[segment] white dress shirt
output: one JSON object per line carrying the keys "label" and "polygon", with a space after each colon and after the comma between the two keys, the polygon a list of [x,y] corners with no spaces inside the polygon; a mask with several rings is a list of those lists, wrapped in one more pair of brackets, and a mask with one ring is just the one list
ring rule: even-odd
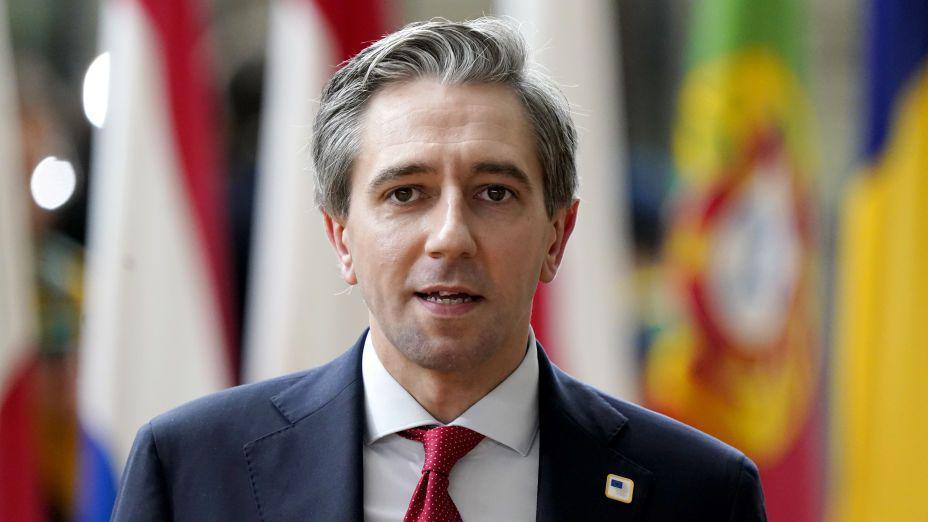
{"label": "white dress shirt", "polygon": [[[466,427],[486,436],[475,448],[456,463],[450,474],[449,492],[464,521],[535,521],[539,458],[538,421],[538,361],[534,335],[530,331],[526,354],[517,369],[495,388],[449,424]],[[366,429],[363,451],[364,493],[364,516],[367,521],[402,521],[420,477],[424,459],[423,443],[402,438],[397,432],[413,427],[442,424],[432,417],[385,369],[375,351],[369,334],[362,353],[362,374],[365,395]]]}

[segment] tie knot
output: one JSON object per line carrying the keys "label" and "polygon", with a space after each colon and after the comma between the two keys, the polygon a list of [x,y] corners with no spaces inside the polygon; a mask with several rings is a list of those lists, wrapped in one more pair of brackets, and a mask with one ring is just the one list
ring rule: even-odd
{"label": "tie knot", "polygon": [[459,426],[440,426],[431,428],[415,428],[402,431],[398,434],[410,440],[422,442],[424,446],[425,460],[423,471],[435,471],[447,476],[457,461],[469,452],[485,437],[470,429]]}

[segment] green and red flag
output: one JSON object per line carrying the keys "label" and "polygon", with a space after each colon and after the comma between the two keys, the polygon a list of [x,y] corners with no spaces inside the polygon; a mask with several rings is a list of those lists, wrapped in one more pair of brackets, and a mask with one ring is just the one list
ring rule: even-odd
{"label": "green and red flag", "polygon": [[673,150],[676,174],[665,254],[665,282],[674,303],[646,355],[645,394],[650,406],[697,427],[746,452],[760,467],[770,517],[772,521],[810,522],[821,518],[822,462],[820,399],[821,352],[817,332],[814,166],[814,148],[810,130],[811,116],[805,75],[802,3],[792,0],[747,3],[737,0],[710,0],[694,3],[687,69],[680,92]]}

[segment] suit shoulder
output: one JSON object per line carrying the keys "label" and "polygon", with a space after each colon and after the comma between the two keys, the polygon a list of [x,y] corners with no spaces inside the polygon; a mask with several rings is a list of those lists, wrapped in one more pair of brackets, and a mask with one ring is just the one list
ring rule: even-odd
{"label": "suit shoulder", "polygon": [[718,439],[695,428],[661,413],[656,412],[642,406],[606,395],[600,392],[602,397],[621,413],[628,418],[627,429],[627,436],[638,442],[650,441],[654,444],[665,446],[677,446],[682,445],[688,449],[687,454],[698,456],[702,455],[708,458],[720,458],[739,460],[744,456],[741,451]]}
{"label": "suit shoulder", "polygon": [[[150,423],[153,435],[158,441],[187,435],[197,438],[214,433],[222,433],[227,437],[234,435],[236,431],[249,432],[249,426],[255,427],[282,424],[284,421],[271,402],[271,398],[307,376],[308,370],[267,380],[231,387],[193,400],[165,412],[153,418]],[[246,437],[251,434],[243,433]]]}
{"label": "suit shoulder", "polygon": [[152,420],[153,426],[161,426],[188,419],[194,418],[201,421],[215,417],[226,418],[231,414],[252,408],[257,404],[268,404],[271,398],[306,376],[310,371],[303,371],[262,381],[234,386],[192,400],[156,416]]}
{"label": "suit shoulder", "polygon": [[[633,444],[650,445],[684,445],[697,453],[710,455],[715,457],[724,456],[734,458],[741,458],[741,452],[717,439],[690,426],[662,414],[625,400],[617,398],[593,386],[580,381],[559,369],[555,369],[555,377],[558,384],[564,391],[564,407],[570,411],[570,415],[578,419],[581,425],[592,426],[600,424],[602,431],[614,426],[615,421],[611,420],[617,412],[623,420],[617,423],[622,426],[618,433],[619,439],[629,439]],[[602,424],[604,418],[611,421]]]}
{"label": "suit shoulder", "polygon": [[351,381],[359,352],[351,350],[327,364],[314,368],[254,383],[241,385],[216,392],[191,401],[155,417],[150,423],[153,436],[159,447],[171,443],[178,445],[197,445],[205,441],[221,440],[228,443],[239,444],[261,437],[289,425],[293,419],[292,412],[278,399],[296,390],[300,392],[297,402],[310,404]]}
{"label": "suit shoulder", "polygon": [[[727,513],[730,520],[766,520],[762,487],[757,465],[741,451],[712,436],[660,413],[597,391],[600,397],[628,419],[613,441],[613,448],[652,472],[655,479],[655,486],[663,490],[676,492],[675,497],[684,505],[712,506],[709,510],[714,513]],[[702,491],[701,495],[684,502],[687,492]]]}
{"label": "suit shoulder", "polygon": [[573,410],[572,414],[582,419],[583,424],[592,425],[600,421],[599,417],[620,414],[624,419],[612,442],[616,449],[633,458],[646,468],[672,466],[680,470],[687,469],[698,470],[702,473],[717,469],[719,474],[729,477],[737,475],[741,466],[755,467],[753,463],[740,451],[712,436],[674,419],[636,404],[612,396],[592,386],[582,382],[558,370],[557,379],[568,392],[571,402],[567,406]]}

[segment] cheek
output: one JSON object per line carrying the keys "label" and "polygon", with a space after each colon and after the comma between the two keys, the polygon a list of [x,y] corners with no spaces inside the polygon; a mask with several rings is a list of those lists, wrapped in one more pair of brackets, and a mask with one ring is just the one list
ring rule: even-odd
{"label": "cheek", "polygon": [[484,244],[487,245],[496,281],[512,288],[521,295],[528,293],[533,294],[539,278],[545,251],[544,239],[538,229],[533,227],[516,228],[498,228],[496,233],[486,238]]}
{"label": "cheek", "polygon": [[358,248],[360,265],[358,269],[362,272],[365,280],[378,281],[380,286],[385,286],[389,287],[404,279],[409,270],[410,264],[415,258],[417,251],[414,246],[416,236],[413,231],[404,229],[405,227],[387,224],[386,226],[370,227]]}

